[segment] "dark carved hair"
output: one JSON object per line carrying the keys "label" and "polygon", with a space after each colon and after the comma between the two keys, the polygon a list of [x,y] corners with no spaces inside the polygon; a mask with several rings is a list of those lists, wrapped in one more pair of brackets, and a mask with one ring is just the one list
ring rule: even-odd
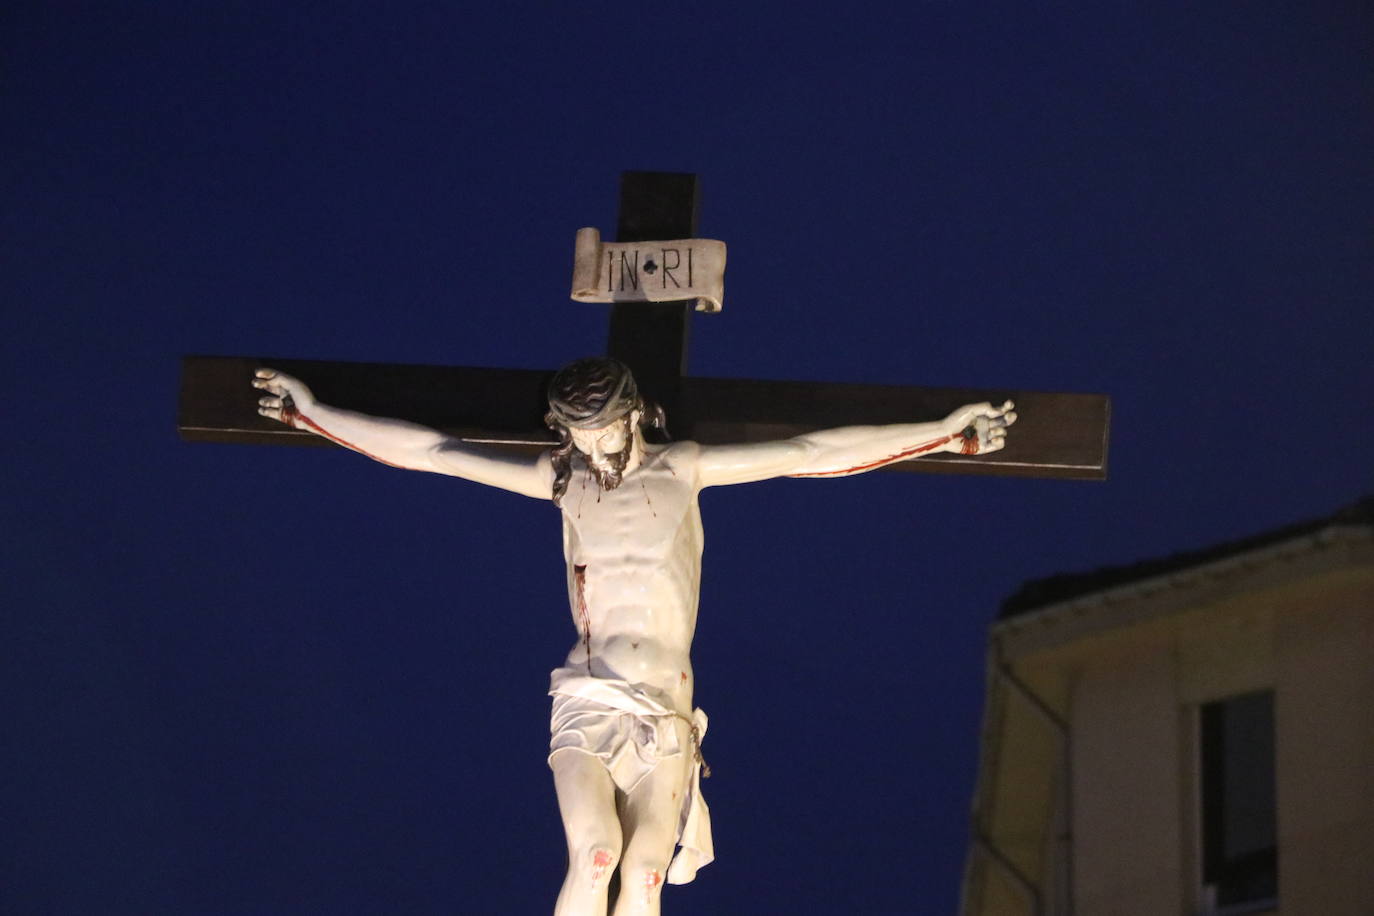
{"label": "dark carved hair", "polygon": [[548,398],[550,409],[545,418],[546,425],[559,435],[559,442],[551,452],[554,475],[552,498],[555,505],[560,505],[571,477],[571,457],[575,449],[571,429],[600,429],[619,421],[626,422],[626,449],[609,457],[612,464],[611,471],[598,474],[599,484],[606,489],[615,489],[619,484],[633,445],[632,431],[628,427],[633,410],[641,411],[640,429],[655,430],[661,440],[668,440],[665,417],[662,409],[641,397],[629,368],[617,360],[606,357],[594,357],[575,361],[560,369],[549,385]]}

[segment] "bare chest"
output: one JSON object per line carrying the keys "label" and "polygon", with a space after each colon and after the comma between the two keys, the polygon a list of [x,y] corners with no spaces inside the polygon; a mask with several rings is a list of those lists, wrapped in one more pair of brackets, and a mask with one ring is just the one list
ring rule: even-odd
{"label": "bare chest", "polygon": [[662,562],[684,549],[683,540],[699,541],[692,533],[699,530],[694,482],[657,454],[626,475],[615,490],[602,490],[584,466],[576,466],[563,502],[563,512],[567,554],[570,563],[585,564],[598,560],[614,559],[620,562]]}

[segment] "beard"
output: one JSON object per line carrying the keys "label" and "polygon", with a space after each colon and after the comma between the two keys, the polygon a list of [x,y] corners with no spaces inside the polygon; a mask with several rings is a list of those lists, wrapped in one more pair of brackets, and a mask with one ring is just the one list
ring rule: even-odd
{"label": "beard", "polygon": [[628,463],[632,445],[632,441],[627,443],[627,447],[618,452],[604,455],[606,466],[601,466],[592,463],[589,457],[585,455],[583,457],[588,469],[595,477],[602,490],[607,491],[613,490],[619,487],[623,480],[624,470]]}

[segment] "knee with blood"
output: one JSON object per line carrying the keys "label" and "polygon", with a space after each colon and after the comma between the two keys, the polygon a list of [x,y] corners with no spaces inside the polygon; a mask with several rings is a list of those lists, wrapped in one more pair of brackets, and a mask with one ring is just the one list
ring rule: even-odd
{"label": "knee with blood", "polygon": [[649,869],[643,873],[641,884],[644,892],[645,901],[649,902],[662,885],[663,879],[662,872],[658,869]]}
{"label": "knee with blood", "polygon": [[586,873],[593,881],[598,882],[607,880],[616,867],[619,855],[609,846],[599,845],[591,848],[581,857],[584,861],[582,866]]}

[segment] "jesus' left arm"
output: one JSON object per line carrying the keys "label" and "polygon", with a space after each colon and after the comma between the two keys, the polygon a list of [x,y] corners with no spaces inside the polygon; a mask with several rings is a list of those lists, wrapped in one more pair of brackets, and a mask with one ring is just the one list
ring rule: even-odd
{"label": "jesus' left arm", "polygon": [[838,477],[861,473],[903,460],[943,452],[978,455],[1003,449],[1008,426],[1017,420],[1011,400],[998,407],[985,403],[965,405],[938,422],[847,427],[817,431],[788,439],[765,442],[700,447],[699,482],[702,487],[749,482],[782,476],[803,477]]}

